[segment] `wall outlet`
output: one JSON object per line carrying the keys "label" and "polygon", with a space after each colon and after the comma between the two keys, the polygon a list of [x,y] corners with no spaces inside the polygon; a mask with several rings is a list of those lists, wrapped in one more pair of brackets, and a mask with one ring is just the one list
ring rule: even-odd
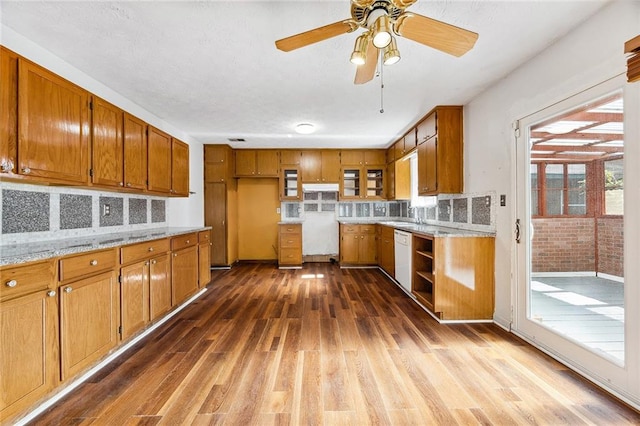
{"label": "wall outlet", "polygon": [[111,211],[111,206],[108,204],[103,204],[103,213],[102,211],[103,216],[109,216]]}
{"label": "wall outlet", "polygon": [[281,209],[280,208],[276,208],[276,212],[277,214],[281,214]]}
{"label": "wall outlet", "polygon": [[506,206],[506,196],[505,194],[501,194],[500,197],[500,206]]}
{"label": "wall outlet", "polygon": [[488,207],[490,207],[491,202],[491,198],[490,196],[486,196],[485,199],[485,205]]}

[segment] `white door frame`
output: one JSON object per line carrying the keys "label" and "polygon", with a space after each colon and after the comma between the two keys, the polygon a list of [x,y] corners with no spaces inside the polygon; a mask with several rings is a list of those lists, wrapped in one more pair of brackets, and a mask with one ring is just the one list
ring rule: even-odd
{"label": "white door frame", "polygon": [[[622,74],[521,119],[513,124],[516,129],[516,148],[513,152],[513,163],[515,167],[515,196],[513,253],[512,296],[512,331],[530,343],[608,390],[637,408],[640,407],[640,387],[638,383],[640,359],[639,345],[640,341],[640,315],[635,304],[628,301],[639,301],[639,284],[633,280],[640,278],[640,267],[632,259],[637,258],[639,253],[640,217],[637,213],[640,206],[640,185],[626,185],[625,190],[625,285],[625,309],[625,333],[625,364],[604,357],[534,321],[528,319],[528,299],[530,279],[529,261],[530,251],[531,219],[529,202],[530,196],[530,169],[529,127],[533,124],[624,88],[625,120],[625,182],[640,182],[640,134],[638,121],[629,118],[640,116],[640,84],[631,88]],[[515,242],[515,222],[520,219],[520,243]]]}

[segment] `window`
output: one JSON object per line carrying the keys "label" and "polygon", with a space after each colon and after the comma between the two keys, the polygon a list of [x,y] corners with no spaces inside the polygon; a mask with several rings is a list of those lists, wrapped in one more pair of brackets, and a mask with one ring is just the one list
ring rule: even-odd
{"label": "window", "polygon": [[604,201],[604,215],[623,215],[623,158],[607,161],[604,162],[604,190],[605,194]]}
{"label": "window", "polygon": [[587,214],[587,164],[578,163],[540,163],[531,165],[531,213],[535,216],[582,216]]}

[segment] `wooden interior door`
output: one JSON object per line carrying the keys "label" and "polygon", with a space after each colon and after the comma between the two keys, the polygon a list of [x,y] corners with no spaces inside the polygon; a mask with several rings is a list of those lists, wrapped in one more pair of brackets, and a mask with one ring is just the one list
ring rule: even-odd
{"label": "wooden interior door", "polygon": [[238,257],[242,260],[276,260],[278,243],[278,224],[280,220],[279,185],[278,179],[262,178],[264,179],[238,179],[238,205],[243,207],[238,212]]}

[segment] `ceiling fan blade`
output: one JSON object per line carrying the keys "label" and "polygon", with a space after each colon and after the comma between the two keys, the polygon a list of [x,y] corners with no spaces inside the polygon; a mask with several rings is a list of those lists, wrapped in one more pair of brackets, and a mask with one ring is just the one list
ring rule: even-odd
{"label": "ceiling fan blade", "polygon": [[375,74],[379,53],[378,49],[374,46],[371,36],[369,39],[366,56],[365,63],[358,66],[355,77],[354,84],[363,84],[372,80]]}
{"label": "ceiling fan blade", "polygon": [[287,52],[318,42],[343,34],[355,31],[359,26],[352,20],[348,19],[314,29],[276,41],[276,47],[280,50]]}
{"label": "ceiling fan blade", "polygon": [[406,12],[399,17],[394,26],[394,31],[401,36],[444,52],[455,56],[460,57],[473,47],[478,37],[477,33],[461,28],[430,18],[410,12]]}

